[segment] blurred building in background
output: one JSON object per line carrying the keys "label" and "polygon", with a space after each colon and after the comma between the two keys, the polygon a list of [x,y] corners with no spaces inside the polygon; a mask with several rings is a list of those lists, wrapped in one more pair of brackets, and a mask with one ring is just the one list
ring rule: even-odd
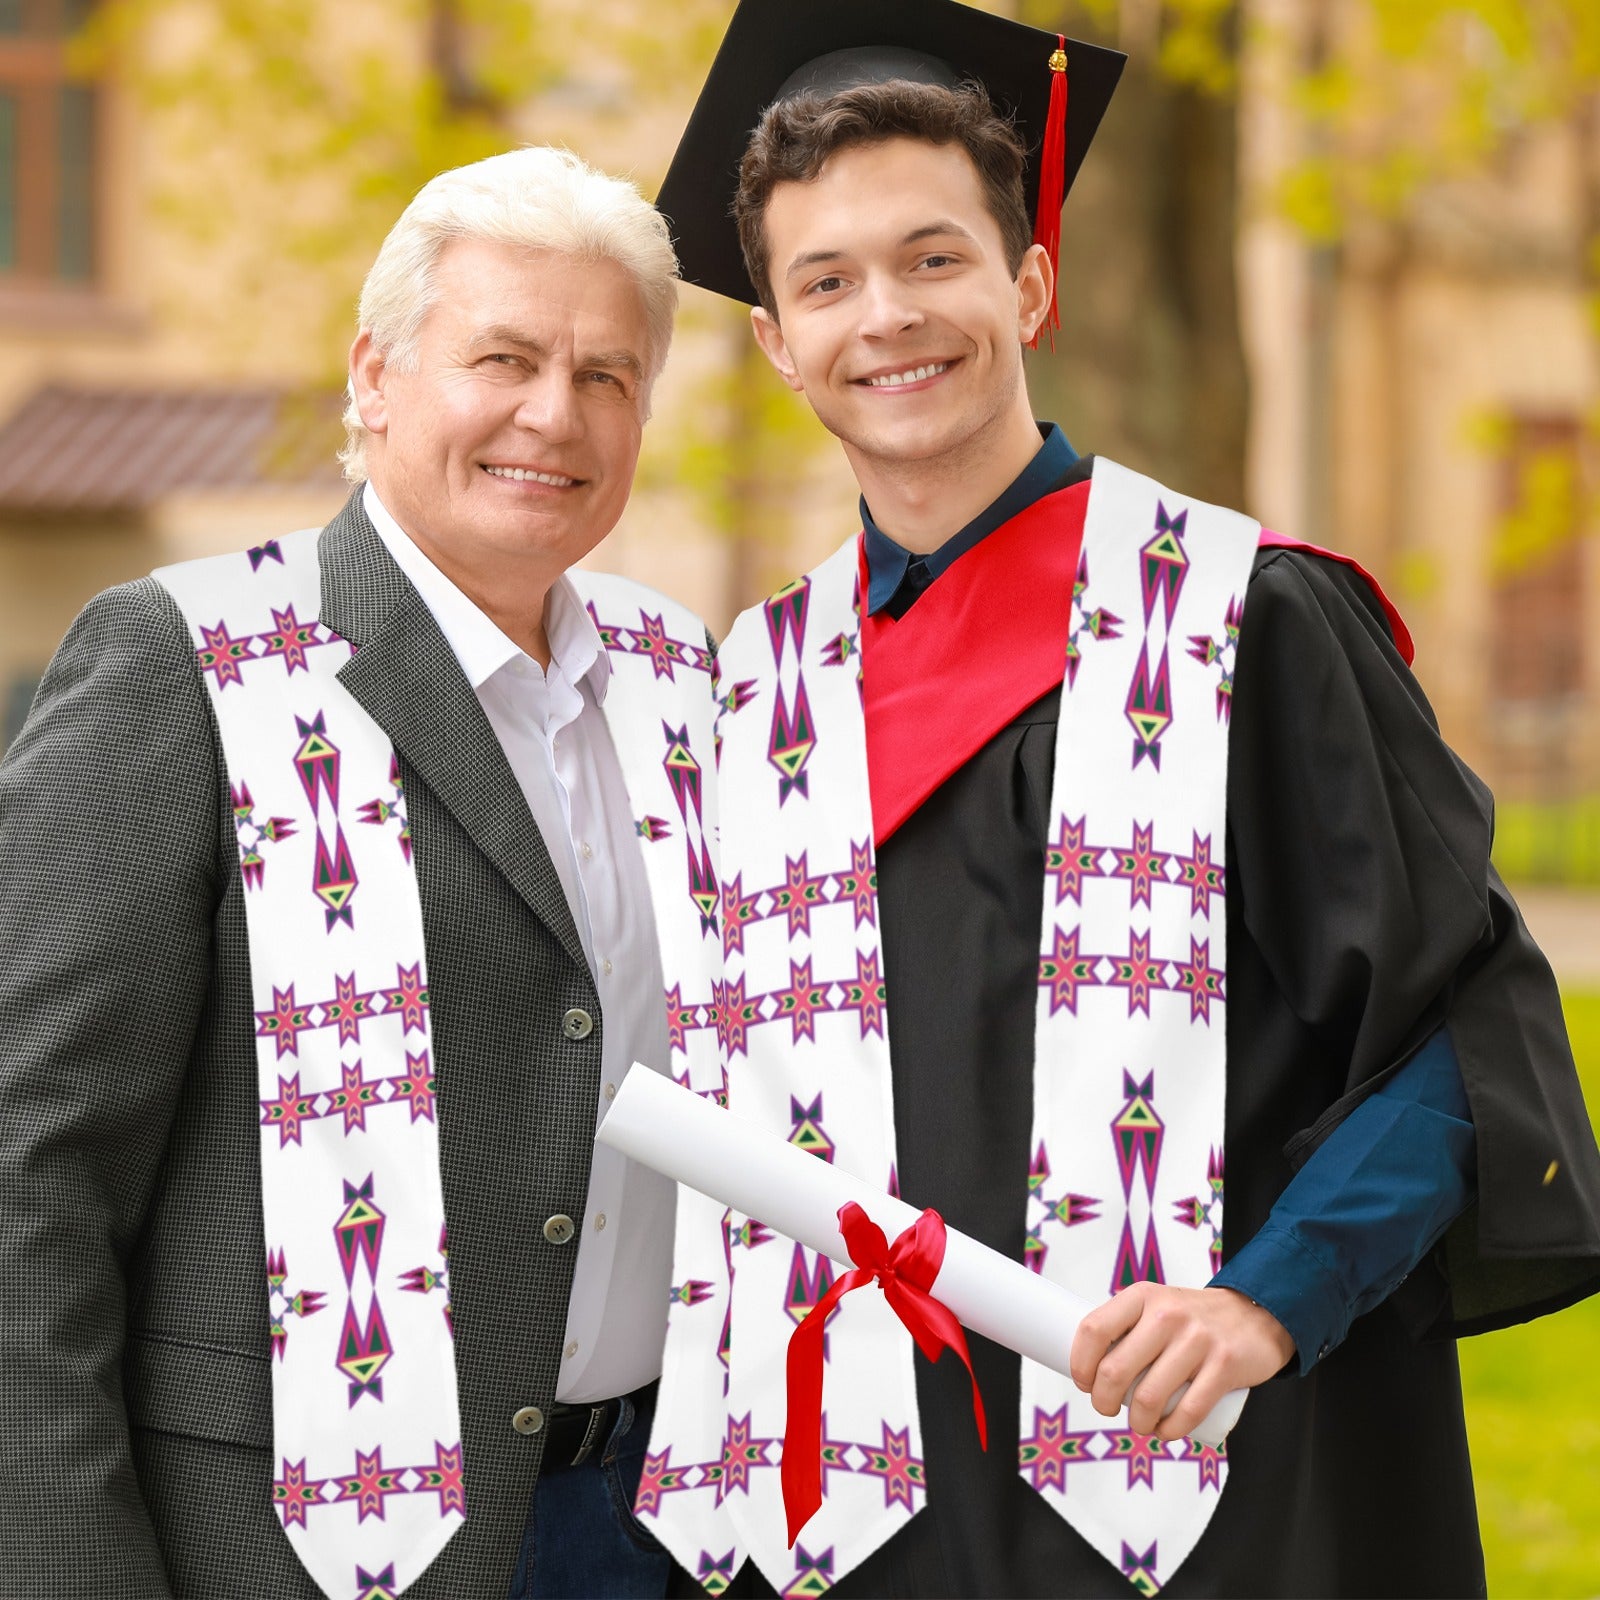
{"label": "blurred building in background", "polygon": [[[1424,108],[1362,103],[1393,83],[1392,0],[994,0],[996,9],[1120,42],[1135,59],[1098,147],[1068,205],[1062,333],[1056,354],[1029,357],[1041,411],[1061,417],[1079,449],[1104,451],[1202,496],[1237,502],[1273,526],[1351,552],[1388,585],[1418,642],[1418,671],[1453,741],[1522,819],[1528,864],[1600,875],[1600,119],[1593,93],[1551,113],[1491,129],[1473,160],[1409,174],[1396,118],[1424,120],[1429,96],[1451,113],[1475,70],[1493,85],[1500,50],[1480,3],[1416,8],[1450,18],[1466,56],[1418,49],[1407,85]],[[254,543],[328,518],[346,492],[333,459],[344,348],[362,271],[405,199],[430,173],[521,140],[565,141],[653,193],[732,4],[683,0],[668,38],[645,0],[0,0],[0,743],[19,723],[43,666],[82,601],[96,590],[189,555]],[[854,491],[837,452],[754,352],[741,315],[688,289],[674,354],[658,388],[635,502],[596,559],[675,592],[723,625],[786,573],[815,559],[850,530]],[[1329,219],[1316,203],[1354,172],[1380,197]],[[1203,12],[1213,55],[1183,54]]]}

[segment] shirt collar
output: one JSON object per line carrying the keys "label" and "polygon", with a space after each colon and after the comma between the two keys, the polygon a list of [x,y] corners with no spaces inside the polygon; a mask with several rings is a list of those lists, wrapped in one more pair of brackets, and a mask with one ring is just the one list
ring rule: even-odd
{"label": "shirt collar", "polygon": [[993,531],[1048,494],[1079,457],[1058,425],[1052,422],[1038,424],[1042,445],[1010,486],[979,515],[926,556],[916,557],[878,528],[863,497],[860,503],[869,580],[867,612],[874,614],[881,610],[899,590],[914,559],[925,563],[930,582]]}
{"label": "shirt collar", "polygon": [[[521,657],[540,667],[472,600],[442,572],[398,524],[368,480],[363,492],[363,507],[391,556],[419,593],[475,692],[510,662]],[[588,679],[597,704],[604,702],[611,666],[594,623],[565,574],[550,589],[545,607],[545,628],[553,665],[574,686]]]}

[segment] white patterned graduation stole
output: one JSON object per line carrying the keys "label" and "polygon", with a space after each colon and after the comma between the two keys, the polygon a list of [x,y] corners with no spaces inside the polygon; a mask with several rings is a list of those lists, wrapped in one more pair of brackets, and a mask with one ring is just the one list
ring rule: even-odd
{"label": "white patterned graduation stole", "polygon": [[[861,702],[856,547],[853,540],[820,568],[739,618],[720,653],[724,985],[720,1005],[732,1109],[880,1187],[894,1188],[894,1140],[888,1038]],[[818,1595],[890,1537],[925,1500],[910,1339],[879,1293],[849,1296],[829,1326],[824,1386],[823,1505],[790,1551],[778,1469],[786,1420],[785,1365],[789,1335],[834,1279],[829,1261],[772,1232],[757,1218],[725,1214],[720,1228],[732,1274],[732,1326],[718,1353],[727,1364],[727,1398],[714,1408],[726,1424],[719,1455],[700,1464],[685,1489],[698,1489],[708,1525],[750,1552],[769,1581],[783,1594]],[[675,1445],[683,1425],[667,1411],[667,1386],[695,1355],[671,1344],[653,1452]],[[738,1558],[708,1585],[716,1593]]]}
{"label": "white patterned graduation stole", "polygon": [[[702,621],[685,608],[626,579],[584,571],[569,573],[610,654],[614,678],[604,709],[630,797],[653,902],[664,981],[672,1075],[679,1083],[725,1105],[726,1085],[718,1026],[721,971],[713,662]],[[694,1190],[679,1187],[665,1363],[655,1431],[636,1499],[636,1510],[675,1558],[713,1593],[720,1593],[744,1559],[744,1550],[722,1508],[719,1488],[726,1412],[724,1374],[729,1288],[721,1208]]]}
{"label": "white patterned graduation stole", "polygon": [[[1224,857],[1228,727],[1235,651],[1259,525],[1240,515],[1178,496],[1104,458],[1097,458],[1082,543],[1053,782],[1039,983],[1026,1261],[1094,1305],[1136,1280],[1202,1287],[1221,1264],[1226,1066]],[[1066,1376],[1023,1362],[1020,1470],[1047,1501],[1144,1594],[1159,1590],[1190,1552],[1217,1505],[1228,1468],[1220,1451],[1188,1441],[1168,1445],[1106,1422]]]}
{"label": "white patterned graduation stole", "polygon": [[304,530],[244,553],[195,561],[156,572],[187,618],[222,740],[245,895],[261,1102],[261,1160],[273,1379],[275,1509],[301,1561],[330,1600],[397,1596],[422,1573],[466,1517],[423,929],[399,767],[385,734],[336,679],[352,648],[319,621],[318,530]]}

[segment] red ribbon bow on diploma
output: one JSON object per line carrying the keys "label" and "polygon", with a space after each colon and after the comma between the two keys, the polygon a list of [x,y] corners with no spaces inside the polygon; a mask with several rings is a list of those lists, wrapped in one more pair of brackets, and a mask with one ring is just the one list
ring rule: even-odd
{"label": "red ribbon bow on diploma", "polygon": [[883,1232],[857,1203],[848,1201],[838,1212],[841,1232],[854,1268],[840,1276],[791,1335],[787,1353],[788,1415],[780,1469],[790,1548],[822,1502],[821,1421],[823,1374],[823,1340],[826,1321],[844,1294],[877,1279],[889,1304],[928,1360],[936,1360],[947,1347],[957,1352],[972,1380],[974,1416],[982,1448],[987,1449],[986,1418],[962,1327],[952,1312],[929,1292],[945,1257],[946,1231],[942,1216],[930,1207],[889,1246]]}

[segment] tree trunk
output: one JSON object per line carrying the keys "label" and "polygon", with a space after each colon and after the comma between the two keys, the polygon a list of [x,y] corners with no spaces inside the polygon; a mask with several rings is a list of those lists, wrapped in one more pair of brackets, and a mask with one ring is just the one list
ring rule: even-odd
{"label": "tree trunk", "polygon": [[1132,59],[1064,211],[1060,295],[1062,326],[1052,355],[1045,344],[1028,361],[1036,414],[1060,421],[1079,452],[1105,453],[1190,495],[1237,508],[1244,504],[1248,380],[1239,329],[1235,271],[1236,189],[1236,102],[1162,79],[1149,59]]}

